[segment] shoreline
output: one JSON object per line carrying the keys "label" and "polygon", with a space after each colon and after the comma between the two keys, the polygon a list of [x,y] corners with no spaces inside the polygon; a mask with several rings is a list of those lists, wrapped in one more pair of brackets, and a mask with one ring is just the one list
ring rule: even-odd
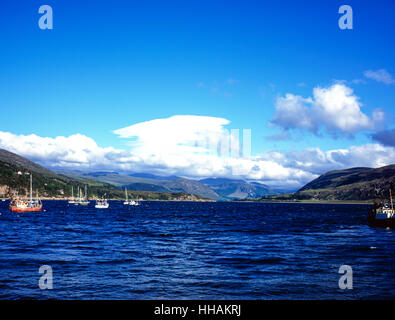
{"label": "shoreline", "polygon": [[[362,201],[354,200],[301,200],[297,201],[279,200],[240,200],[218,201],[209,199],[199,200],[177,199],[162,200],[154,199],[142,199],[136,201],[143,202],[147,201],[156,202],[208,202],[212,203],[213,202],[217,202],[221,203],[222,202],[226,203],[230,202],[241,203],[270,203],[279,204],[283,203],[306,204],[348,204],[371,205],[373,202],[373,200],[366,200]],[[40,198],[40,200],[45,201],[69,201],[73,199],[57,198]],[[124,199],[107,199],[107,201],[124,201]],[[88,199],[88,201],[95,201],[99,199]],[[5,199],[5,201],[9,201],[11,199]]]}
{"label": "shoreline", "polygon": [[241,201],[234,201],[237,202],[243,202],[264,203],[282,203],[313,204],[362,204],[367,205],[372,204],[374,200],[299,200],[295,201],[291,200],[245,200]]}
{"label": "shoreline", "polygon": [[[134,201],[143,202],[147,201],[156,202],[217,202],[214,200],[195,200],[179,199],[181,200],[176,199],[170,200],[172,199],[167,200],[149,199],[140,199]],[[39,198],[39,200],[44,201],[70,201],[73,199],[57,198]],[[107,199],[107,201],[125,201],[125,199]],[[89,199],[87,200],[93,202],[101,199],[96,198],[94,199]],[[21,200],[27,201],[30,199],[22,199]],[[11,199],[5,199],[5,201],[9,201]],[[2,199],[0,199],[1,203]]]}

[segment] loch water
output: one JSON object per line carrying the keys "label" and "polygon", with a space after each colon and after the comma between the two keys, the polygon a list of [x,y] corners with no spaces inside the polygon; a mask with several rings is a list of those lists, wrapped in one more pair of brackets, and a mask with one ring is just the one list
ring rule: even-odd
{"label": "loch water", "polygon": [[[87,207],[70,205],[65,201],[43,201],[45,211],[37,213],[11,213],[7,208],[8,202],[0,202],[0,299],[265,299],[395,299],[395,230],[374,228],[367,225],[368,205],[344,204],[261,203],[235,202],[142,202],[140,206],[125,206],[121,201],[110,201],[110,209],[94,209],[94,201]],[[343,264],[352,267],[352,289],[339,289],[339,269]],[[44,265],[52,267],[53,289],[42,290],[39,286],[40,277],[39,268]]]}

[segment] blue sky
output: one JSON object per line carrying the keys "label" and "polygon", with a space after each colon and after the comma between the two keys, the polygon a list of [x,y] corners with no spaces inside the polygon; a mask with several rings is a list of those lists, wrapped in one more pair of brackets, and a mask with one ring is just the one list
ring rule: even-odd
{"label": "blue sky", "polygon": [[[0,90],[2,117],[0,131],[20,135],[36,134],[41,137],[69,136],[77,133],[91,138],[102,148],[110,147],[127,150],[129,141],[119,138],[113,131],[142,122],[179,115],[195,115],[223,118],[231,121],[227,128],[252,129],[252,154],[258,156],[270,149],[283,152],[298,151],[313,147],[325,151],[372,143],[371,135],[378,131],[392,129],[395,95],[394,84],[381,82],[364,76],[365,71],[385,70],[389,75],[395,74],[395,43],[393,39],[395,28],[395,4],[391,1],[233,1],[10,1],[1,3],[0,36]],[[323,127],[315,133],[300,127],[285,130],[283,125],[271,125],[279,99],[288,93],[305,98],[312,97],[314,88],[330,88],[335,82],[351,88],[359,100],[362,112],[369,117],[378,109],[383,111],[387,120],[349,134],[335,134]],[[53,30],[41,30],[38,26],[38,9],[43,3],[53,7]],[[339,8],[343,3],[353,7],[353,30],[340,30],[338,26]],[[268,137],[285,132],[291,138],[274,141]]]}

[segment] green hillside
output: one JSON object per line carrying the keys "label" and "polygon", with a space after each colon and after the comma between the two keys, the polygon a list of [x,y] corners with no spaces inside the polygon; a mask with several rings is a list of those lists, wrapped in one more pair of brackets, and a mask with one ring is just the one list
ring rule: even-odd
{"label": "green hillside", "polygon": [[[30,185],[30,174],[33,174],[33,183],[34,195],[37,190],[40,198],[67,198],[71,197],[72,187],[74,188],[74,196],[79,188],[83,190],[87,184],[88,197],[92,199],[100,197],[105,197],[109,199],[123,199],[125,195],[123,190],[113,185],[95,180],[91,178],[72,178],[61,174],[57,174],[52,171],[37,164],[25,158],[0,148],[0,197],[8,197],[16,192],[21,196],[28,196]],[[167,192],[145,191],[128,191],[129,199],[155,200],[185,200],[192,201],[203,200],[204,198],[182,192]]]}

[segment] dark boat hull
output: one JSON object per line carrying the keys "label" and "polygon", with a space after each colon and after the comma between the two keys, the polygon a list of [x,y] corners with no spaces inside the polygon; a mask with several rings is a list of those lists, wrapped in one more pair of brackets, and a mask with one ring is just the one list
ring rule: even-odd
{"label": "dark boat hull", "polygon": [[370,225],[375,227],[379,227],[395,229],[395,218],[383,219],[376,219],[375,214],[370,214],[368,217],[369,226]]}

